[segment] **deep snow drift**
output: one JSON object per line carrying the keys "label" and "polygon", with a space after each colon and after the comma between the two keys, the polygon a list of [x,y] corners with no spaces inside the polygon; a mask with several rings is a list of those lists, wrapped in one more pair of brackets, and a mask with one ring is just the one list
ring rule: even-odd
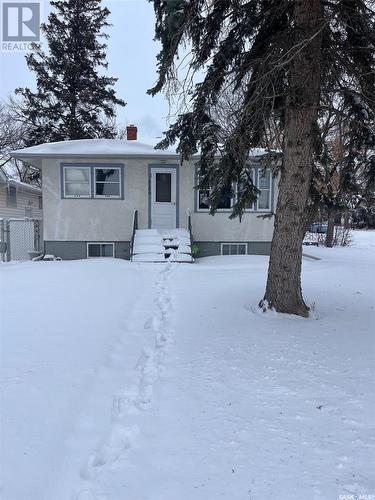
{"label": "deep snow drift", "polygon": [[259,256],[218,257],[202,259],[195,264],[139,264],[109,259],[67,262],[8,263],[0,266],[1,304],[1,467],[1,500],[269,500],[329,500],[361,495],[368,500],[375,492],[373,473],[374,447],[374,266],[375,232],[357,232],[354,247],[337,249],[309,248],[305,250],[322,260],[304,260],[303,283],[305,298],[315,307],[311,319],[260,313],[254,308],[265,287],[267,258]]}

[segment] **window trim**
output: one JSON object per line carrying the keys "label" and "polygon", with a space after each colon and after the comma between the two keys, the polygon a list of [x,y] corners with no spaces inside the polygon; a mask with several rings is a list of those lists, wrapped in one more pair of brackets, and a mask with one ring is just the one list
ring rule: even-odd
{"label": "window trim", "polygon": [[[125,199],[125,163],[114,163],[92,162],[60,162],[60,187],[61,199],[78,200],[82,199],[87,200],[107,200],[116,201]],[[104,196],[95,196],[94,189],[94,168],[110,169],[113,168],[119,168],[120,172],[120,197]],[[90,196],[65,196],[65,168],[90,168]]]}
{"label": "window trim", "polygon": [[[63,197],[66,199],[87,199],[91,198],[92,193],[91,170],[90,166],[86,164],[78,165],[80,164],[73,164],[71,165],[63,165],[62,167]],[[88,170],[89,174],[89,191],[88,195],[70,195],[66,194],[66,170],[69,169],[84,169]]]}
{"label": "window trim", "polygon": [[[87,259],[100,258],[115,258],[115,243],[113,242],[100,241],[100,242],[95,241],[91,241],[86,243],[86,251]],[[97,257],[90,257],[89,254],[89,246],[91,245],[111,245],[112,247],[112,256],[105,256],[101,255]]]}
{"label": "window trim", "polygon": [[[247,213],[272,213],[273,209],[274,202],[273,198],[274,190],[274,178],[272,174],[272,168],[266,167],[265,171],[270,173],[270,186],[269,193],[270,191],[269,200],[270,204],[268,209],[259,208],[259,195],[256,201],[253,205],[253,208],[246,208],[244,212]],[[255,165],[250,163],[249,167],[251,168],[253,174],[254,184],[257,189],[259,189],[259,183],[260,175],[264,168],[259,165]],[[209,213],[210,208],[200,208],[199,203],[199,195],[201,190],[197,189],[194,189],[195,193],[195,205],[194,203],[196,213]],[[217,213],[231,213],[231,209],[234,203],[237,199],[237,187],[235,184],[233,187],[234,192],[234,196],[231,200],[231,208],[221,209],[216,210]],[[199,167],[199,163],[195,163],[195,177],[196,181],[195,185],[197,184]]]}
{"label": "window trim", "polygon": [[[93,165],[92,167],[93,173],[92,171],[93,177],[93,198],[98,199],[122,199],[122,170],[121,166],[117,165],[109,165],[108,167]],[[118,184],[119,186],[119,195],[96,195],[96,183],[97,185],[96,176],[96,171],[99,170],[111,170],[111,169],[119,171],[119,182],[112,182],[110,181],[106,183]],[[99,181],[97,182],[105,183],[105,181]]]}
{"label": "window trim", "polygon": [[245,247],[245,254],[238,254],[240,253],[234,254],[228,254],[228,256],[237,255],[248,255],[248,243],[246,242],[222,242],[221,245],[221,256],[223,256],[223,247],[226,245],[244,245]]}
{"label": "window trim", "polygon": [[263,169],[262,168],[258,168],[257,179],[257,186],[260,191],[269,191],[269,208],[259,208],[259,202],[260,196],[257,197],[256,206],[256,210],[259,212],[271,212],[272,210],[273,185],[272,169],[268,168],[265,169],[265,173],[269,173],[270,177],[270,185],[269,189],[260,189],[259,184],[260,175]]}
{"label": "window trim", "polygon": [[201,191],[208,191],[206,190],[197,189],[195,195],[196,193],[196,203],[197,211],[200,212],[209,212],[209,207],[205,208],[201,208],[200,205],[200,195]]}
{"label": "window trim", "polygon": [[[176,198],[176,196],[173,196],[174,192],[173,180],[174,172],[172,171],[161,172],[156,170],[153,174],[154,178],[152,180],[151,178],[152,188],[151,186],[152,192],[152,203],[155,204],[173,204],[173,198]],[[170,177],[170,200],[168,201],[159,201],[157,200],[158,194],[158,180],[157,182],[158,175],[169,175]]]}

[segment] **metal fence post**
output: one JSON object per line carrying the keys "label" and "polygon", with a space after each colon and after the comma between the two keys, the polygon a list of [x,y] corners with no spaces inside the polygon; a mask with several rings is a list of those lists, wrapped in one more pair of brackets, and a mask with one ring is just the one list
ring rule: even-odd
{"label": "metal fence post", "polygon": [[11,259],[11,254],[10,235],[10,224],[9,220],[6,220],[5,223],[6,242],[7,244],[7,261],[9,262]]}
{"label": "metal fence post", "polygon": [[5,243],[4,224],[4,220],[2,218],[0,221],[0,242],[2,247],[1,252],[1,259],[4,263],[5,259],[6,252]]}

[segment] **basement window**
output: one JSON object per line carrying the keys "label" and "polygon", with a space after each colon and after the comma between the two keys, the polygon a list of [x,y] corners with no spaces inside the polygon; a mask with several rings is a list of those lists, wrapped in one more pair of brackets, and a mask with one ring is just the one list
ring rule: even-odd
{"label": "basement window", "polygon": [[247,243],[222,243],[221,246],[221,255],[246,255],[247,253]]}
{"label": "basement window", "polygon": [[87,257],[89,258],[106,257],[114,257],[114,243],[113,243],[92,242],[94,243],[87,243]]}

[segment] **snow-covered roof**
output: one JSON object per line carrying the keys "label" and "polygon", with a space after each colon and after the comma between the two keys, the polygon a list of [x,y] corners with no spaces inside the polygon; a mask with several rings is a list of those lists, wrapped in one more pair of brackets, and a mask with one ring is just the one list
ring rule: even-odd
{"label": "snow-covered roof", "polygon": [[[152,145],[136,141],[130,141],[122,139],[81,139],[50,143],[46,143],[14,151],[10,154],[15,158],[22,160],[27,161],[33,165],[40,167],[42,158],[53,157],[73,157],[77,158],[84,157],[103,157],[112,158],[119,157],[170,158],[175,158],[179,156],[175,148],[171,148],[164,150],[158,150]],[[250,156],[255,157],[262,156],[270,152],[264,149],[257,148],[253,150]],[[194,157],[200,157],[197,153]]]}
{"label": "snow-covered roof", "polygon": [[73,140],[41,144],[12,152],[12,156],[18,157],[19,156],[40,157],[61,156],[110,156],[174,156],[177,154],[175,149],[157,150],[152,145],[136,141],[131,141],[120,139],[82,139],[78,140]]}
{"label": "snow-covered roof", "polygon": [[11,184],[15,185],[24,190],[26,190],[41,193],[42,191],[40,187],[34,185],[19,181],[19,180],[11,178],[9,178],[8,181]]}
{"label": "snow-covered roof", "polygon": [[10,184],[15,185],[20,189],[22,190],[36,192],[41,193],[42,191],[40,187],[27,183],[21,181],[10,176],[7,172],[3,171],[4,170],[0,168],[0,182],[4,184]]}

